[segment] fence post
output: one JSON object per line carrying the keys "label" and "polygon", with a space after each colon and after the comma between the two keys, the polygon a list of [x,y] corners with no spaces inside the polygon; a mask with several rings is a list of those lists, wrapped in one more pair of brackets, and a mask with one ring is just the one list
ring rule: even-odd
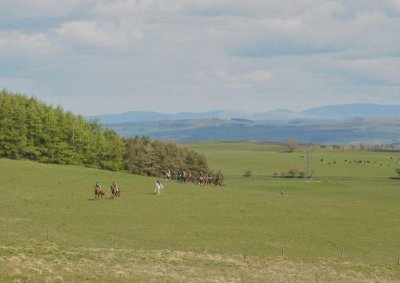
{"label": "fence post", "polygon": [[344,248],[342,248],[341,255],[341,259],[343,262],[344,256]]}
{"label": "fence post", "polygon": [[281,255],[283,259],[284,257],[284,248],[282,248],[282,250]]}

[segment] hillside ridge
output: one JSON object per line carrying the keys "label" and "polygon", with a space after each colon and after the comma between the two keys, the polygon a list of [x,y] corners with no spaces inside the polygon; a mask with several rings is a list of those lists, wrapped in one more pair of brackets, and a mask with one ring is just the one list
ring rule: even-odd
{"label": "hillside ridge", "polygon": [[134,122],[144,122],[170,120],[201,119],[211,119],[215,118],[220,119],[242,118],[257,121],[272,121],[274,122],[281,121],[285,122],[299,120],[307,120],[311,121],[316,120],[337,120],[354,118],[358,117],[369,118],[375,117],[384,118],[400,118],[400,105],[390,105],[368,104],[344,104],[315,107],[301,111],[295,111],[288,109],[277,109],[266,112],[255,113],[251,113],[243,111],[225,110],[218,110],[202,112],[181,112],[174,114],[170,114],[152,111],[130,111],[121,113],[100,115],[86,116],[86,120],[98,120],[104,124]]}

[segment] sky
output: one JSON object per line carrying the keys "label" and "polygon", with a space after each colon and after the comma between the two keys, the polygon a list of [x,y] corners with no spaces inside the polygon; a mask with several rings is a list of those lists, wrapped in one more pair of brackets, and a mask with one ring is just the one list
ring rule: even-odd
{"label": "sky", "polygon": [[26,0],[0,0],[0,88],[33,96],[48,104],[60,105],[65,109],[81,115],[107,114],[141,110],[171,113],[188,111],[197,112],[225,109],[248,112],[265,112],[275,109],[301,110],[324,105],[356,103],[400,104],[400,0],[367,1],[363,0],[268,0]]}

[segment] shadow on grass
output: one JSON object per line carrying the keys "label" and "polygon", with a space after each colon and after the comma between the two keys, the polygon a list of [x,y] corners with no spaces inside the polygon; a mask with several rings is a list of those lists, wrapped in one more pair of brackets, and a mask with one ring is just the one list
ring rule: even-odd
{"label": "shadow on grass", "polygon": [[112,200],[115,198],[111,196],[109,197],[95,198],[89,198],[86,200],[91,201],[96,201],[104,199],[105,200]]}
{"label": "shadow on grass", "polygon": [[400,177],[391,177],[388,179],[395,180],[400,180]]}

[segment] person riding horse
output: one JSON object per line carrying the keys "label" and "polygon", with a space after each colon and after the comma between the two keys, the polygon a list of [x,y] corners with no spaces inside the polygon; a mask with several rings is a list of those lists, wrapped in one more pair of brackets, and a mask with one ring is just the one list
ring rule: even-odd
{"label": "person riding horse", "polygon": [[102,189],[101,190],[101,186],[98,181],[97,183],[96,181],[96,183],[94,187],[95,198],[96,197],[98,198],[103,196],[105,195]]}
{"label": "person riding horse", "polygon": [[183,169],[182,171],[178,171],[177,180],[179,182],[186,182],[186,173]]}
{"label": "person riding horse", "polygon": [[156,182],[155,194],[160,194],[160,193],[164,188],[164,187],[158,179]]}
{"label": "person riding horse", "polygon": [[187,174],[187,179],[186,177],[187,181],[188,182],[193,182],[194,180],[193,174],[192,173],[190,169]]}
{"label": "person riding horse", "polygon": [[111,190],[112,196],[118,196],[119,198],[120,194],[120,190],[115,181],[114,181],[111,186]]}
{"label": "person riding horse", "polygon": [[173,180],[172,179],[172,175],[170,170],[168,168],[166,175],[166,179],[169,181]]}
{"label": "person riding horse", "polygon": [[215,178],[215,185],[217,186],[221,186],[222,185],[222,181],[220,176],[218,173]]}
{"label": "person riding horse", "polygon": [[204,179],[203,172],[200,172],[199,175],[198,179],[198,183],[199,185],[203,185],[204,183]]}

